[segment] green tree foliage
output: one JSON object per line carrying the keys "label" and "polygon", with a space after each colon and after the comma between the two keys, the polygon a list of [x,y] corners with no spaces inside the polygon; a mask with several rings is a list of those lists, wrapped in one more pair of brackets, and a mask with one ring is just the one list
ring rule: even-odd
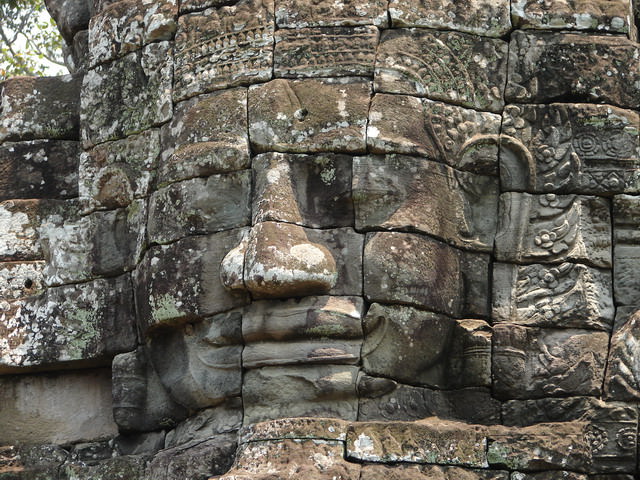
{"label": "green tree foliage", "polygon": [[53,20],[46,11],[43,0],[0,0],[0,81],[11,76],[20,75],[46,75],[52,66],[63,66],[62,51],[62,39]]}

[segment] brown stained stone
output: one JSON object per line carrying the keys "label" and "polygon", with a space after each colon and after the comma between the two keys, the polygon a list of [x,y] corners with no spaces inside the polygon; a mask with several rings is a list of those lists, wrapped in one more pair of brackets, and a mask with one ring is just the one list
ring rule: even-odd
{"label": "brown stained stone", "polygon": [[206,179],[197,178],[172,184],[153,193],[149,202],[149,216],[148,225],[150,242],[160,244],[170,242],[189,235],[206,234],[250,225],[250,202],[251,176],[249,170],[220,175],[214,175]]}
{"label": "brown stained stone", "polygon": [[78,196],[78,170],[79,142],[62,141],[37,140],[28,142],[12,143],[5,143],[0,146],[0,201],[9,199],[62,198],[68,198]]}
{"label": "brown stained stone", "polygon": [[511,0],[511,13],[515,26],[522,28],[541,29],[584,30],[592,30],[601,32],[622,33],[630,33],[629,19],[630,21],[631,0],[579,0],[571,2],[540,2],[533,0]]}
{"label": "brown stained stone", "polygon": [[4,262],[0,263],[0,298],[6,301],[27,297],[41,292],[44,286],[43,271],[45,267],[45,262],[39,261],[33,261],[29,262]]}
{"label": "brown stained stone", "polygon": [[423,27],[442,30],[453,30],[491,37],[501,37],[508,33],[511,28],[509,0],[477,0],[461,3],[454,0],[429,0],[417,3],[406,0],[391,0],[389,7],[393,27]]}
{"label": "brown stained stone", "polygon": [[296,29],[310,27],[347,26],[366,25],[375,25],[383,28],[388,26],[387,9],[387,3],[382,0],[372,0],[368,2],[361,2],[357,0],[347,0],[340,2],[334,2],[330,0],[319,0],[311,2],[304,0],[278,0],[275,13],[276,17],[276,23],[279,28],[287,28]]}
{"label": "brown stained stone", "polygon": [[266,420],[288,417],[306,416],[317,417],[335,417],[346,420],[356,420],[358,405],[356,386],[358,367],[351,365],[300,365],[296,366],[270,366],[244,371],[242,393],[245,425]]}
{"label": "brown stained stone", "polygon": [[209,480],[263,480],[274,479],[283,480],[288,479],[323,480],[327,479],[344,480],[359,480],[361,466],[347,461],[343,458],[344,443],[339,441],[282,439],[278,441],[263,441],[241,445],[238,450],[236,460],[232,469],[221,477],[214,477]]}
{"label": "brown stained stone", "polygon": [[229,6],[224,6],[181,16],[178,21],[178,27],[175,43],[175,67],[174,100],[181,100],[199,94],[240,85],[245,85],[266,81],[272,78],[274,33],[274,0],[240,0]]}
{"label": "brown stained stone", "polygon": [[245,444],[251,442],[280,440],[285,439],[312,439],[342,441],[346,440],[347,430],[350,424],[348,421],[335,418],[311,418],[300,417],[296,418],[286,418],[251,424],[243,428],[239,433],[240,444]]}
{"label": "brown stained stone", "polygon": [[546,396],[589,395],[600,395],[603,379],[609,340],[609,335],[605,332],[574,329],[543,329],[516,325],[498,324],[493,327],[493,342],[492,369],[494,380],[494,394],[499,398],[538,398]]}
{"label": "brown stained stone", "polygon": [[447,389],[475,386],[491,387],[491,332],[488,324],[481,320],[453,320],[443,315],[418,310],[412,307],[394,306],[383,306],[374,302],[370,308],[363,322],[365,338],[362,348],[362,367],[369,374],[392,378],[401,382]]}
{"label": "brown stained stone", "polygon": [[139,135],[130,136],[123,140],[105,143],[98,146],[80,156],[79,176],[79,192],[82,205],[86,210],[119,208],[128,206],[136,199],[145,197],[149,194],[151,186],[155,179],[155,171],[160,151],[159,131],[154,129],[146,131]]}
{"label": "brown stained stone", "polygon": [[494,112],[501,112],[504,105],[503,92],[507,71],[507,43],[498,39],[480,38],[474,35],[454,32],[440,32],[421,29],[393,29],[382,32],[376,64],[375,79],[375,92],[396,93],[423,96],[431,99]]}
{"label": "brown stained stone", "polygon": [[537,264],[524,266],[502,263],[494,263],[493,278],[493,303],[492,318],[494,322],[505,322],[528,326],[551,327],[586,328],[609,331],[612,327],[615,310],[613,303],[612,279],[610,271],[605,271],[573,263],[564,263],[557,265],[543,265]]}
{"label": "brown stained stone", "polygon": [[315,228],[338,227],[352,226],[354,218],[352,192],[352,157],[345,155],[324,154],[316,155],[295,155],[275,153],[268,153],[255,156],[252,163],[254,177],[253,212],[253,222],[274,221],[288,222]]}
{"label": "brown stained stone", "polygon": [[378,465],[364,465],[362,469],[360,480],[509,480],[509,473],[505,471],[492,471],[476,469],[471,469],[459,467],[432,465],[398,465],[394,466]]}
{"label": "brown stained stone", "polygon": [[367,145],[370,153],[395,153],[424,156],[429,159],[443,162],[457,169],[487,175],[496,175],[498,170],[498,146],[501,120],[499,115],[409,96],[401,95],[376,94],[372,100],[367,131]]}
{"label": "brown stained stone", "polygon": [[488,467],[486,452],[487,445],[486,428],[481,426],[443,420],[434,417],[414,422],[363,422],[352,424],[347,433],[346,455],[349,460],[383,463],[399,462],[426,463],[484,468]]}
{"label": "brown stained stone", "polygon": [[616,322],[612,336],[605,385],[606,398],[611,400],[630,401],[635,401],[640,398],[640,369],[637,360],[640,356],[640,310],[636,307],[619,307],[616,318]]}
{"label": "brown stained stone", "polygon": [[250,164],[247,128],[247,91],[244,87],[203,96],[178,104],[171,122],[162,128],[162,159],[159,166],[158,180],[160,185],[195,177],[229,172],[249,168]]}
{"label": "brown stained stone", "polygon": [[144,334],[151,327],[182,323],[232,309],[247,303],[247,296],[241,293],[226,291],[220,279],[220,265],[223,258],[240,240],[246,229],[235,229],[205,236],[188,237],[170,245],[153,247],[147,251],[144,259],[134,274],[139,324]]}
{"label": "brown stained stone", "polygon": [[514,103],[543,103],[555,101],[572,102],[608,103],[629,108],[636,108],[640,101],[640,69],[638,45],[620,36],[603,36],[557,33],[550,34],[515,31],[511,39],[508,81],[505,92],[505,100]]}
{"label": "brown stained stone", "polygon": [[594,266],[607,268],[611,267],[611,219],[608,200],[600,197],[556,194],[534,195],[523,193],[505,193],[500,196],[498,232],[495,239],[496,258],[501,261],[520,262],[560,263],[567,261],[583,262]]}
{"label": "brown stained stone", "polygon": [[345,77],[345,78],[292,80],[277,79],[263,85],[253,86],[249,89],[249,133],[252,147],[258,152],[272,150],[295,153],[331,152],[344,153],[365,153],[365,133],[371,88],[368,79]]}
{"label": "brown stained stone", "polygon": [[178,11],[177,0],[149,0],[141,2],[137,0],[120,0],[110,5],[101,12],[93,16],[89,24],[88,38],[90,59],[89,63],[91,67],[114,59],[136,50],[154,41],[171,40],[176,30],[176,19]]}
{"label": "brown stained stone", "polygon": [[453,245],[471,250],[491,252],[495,235],[499,188],[497,178],[457,171],[443,164],[412,157],[398,156],[374,157],[376,156],[354,158],[353,198],[356,215],[356,226],[357,230],[385,229],[419,231],[436,237]]}
{"label": "brown stained stone", "polygon": [[110,140],[120,139],[166,122],[172,115],[171,87],[173,64],[172,45],[168,42],[159,42],[147,46],[112,62],[88,71],[84,78],[81,97],[81,135],[85,148]]}
{"label": "brown stained stone", "polygon": [[80,98],[79,94],[82,75],[67,75],[55,77],[15,77],[0,83],[0,100],[2,107],[0,114],[0,142],[46,139],[78,140]]}
{"label": "brown stained stone", "polygon": [[379,39],[379,32],[376,27],[367,26],[363,27],[334,27],[295,29],[280,29],[275,34],[274,67],[274,76],[279,77],[302,77],[373,76],[376,50]]}
{"label": "brown stained stone", "polygon": [[108,279],[103,279],[81,284],[51,288],[38,296],[12,302],[2,308],[3,323],[0,327],[0,372],[7,373],[37,368],[42,369],[60,368],[61,364],[70,366],[95,365],[108,365],[115,354],[135,348],[136,336],[133,323],[134,314],[129,276],[125,276]]}
{"label": "brown stained stone", "polygon": [[606,105],[574,104],[552,104],[548,105],[508,105],[503,115],[501,151],[501,183],[504,190],[523,190],[531,192],[560,192],[593,194],[640,193],[640,118],[636,112]]}
{"label": "brown stained stone", "polygon": [[364,287],[366,299],[373,302],[407,304],[457,317],[471,315],[488,316],[488,299],[489,259],[488,255],[465,252],[424,236],[406,233],[382,232],[367,235],[364,253]]}
{"label": "brown stained stone", "polygon": [[618,195],[613,198],[613,220],[614,246],[613,255],[614,269],[613,278],[616,305],[640,305],[640,278],[638,274],[638,267],[640,259],[640,234],[638,230],[638,220],[640,212],[640,197],[625,195]]}

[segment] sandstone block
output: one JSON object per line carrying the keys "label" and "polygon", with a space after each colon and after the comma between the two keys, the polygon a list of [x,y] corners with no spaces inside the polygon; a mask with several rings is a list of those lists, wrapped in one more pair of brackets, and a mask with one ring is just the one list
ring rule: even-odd
{"label": "sandstone block", "polygon": [[135,199],[145,197],[149,194],[151,186],[156,176],[155,171],[161,148],[159,140],[159,133],[157,129],[146,131],[139,135],[134,135],[122,140],[101,144],[80,156],[79,177],[79,194],[84,210],[121,208],[129,206]]}
{"label": "sandstone block", "polygon": [[544,103],[552,101],[592,102],[607,103],[634,109],[640,101],[640,68],[638,60],[638,45],[620,36],[603,36],[557,33],[550,34],[516,31],[511,39],[508,81],[505,92],[505,98],[508,102],[519,103]]}
{"label": "sandstone block", "polygon": [[432,160],[443,162],[459,170],[488,175],[496,175],[498,171],[498,145],[501,120],[499,115],[409,96],[401,95],[376,94],[372,100],[367,131],[367,145],[371,153],[396,153],[422,156]]}
{"label": "sandstone block", "polygon": [[148,225],[150,242],[160,244],[170,242],[189,235],[200,235],[250,225],[250,202],[251,176],[249,170],[220,175],[213,175],[207,179],[197,178],[171,184],[152,193],[149,203],[149,218]]}
{"label": "sandstone block", "polygon": [[470,315],[487,316],[489,308],[486,304],[489,260],[488,255],[465,252],[424,236],[406,233],[382,232],[367,234],[364,252],[364,289],[366,298],[372,302],[409,304],[429,310],[457,317]]}
{"label": "sandstone block", "polygon": [[254,158],[252,164],[255,189],[253,196],[253,222],[273,221],[288,222],[315,228],[338,227],[353,226],[352,173],[352,156],[329,154],[311,155],[295,155],[275,153],[265,153]]}
{"label": "sandstone block", "polygon": [[172,430],[167,433],[166,440],[166,448],[170,448],[182,445],[193,445],[201,442],[218,435],[237,432],[240,428],[242,424],[242,412],[241,403],[239,398],[235,398],[226,404],[203,410],[183,421]]}
{"label": "sandstone block", "polygon": [[220,280],[220,264],[225,255],[239,242],[243,234],[242,228],[204,236],[188,237],[170,245],[153,247],[147,251],[144,259],[136,271],[134,278],[140,327],[144,333],[150,328],[162,325],[180,323],[226,311],[245,304],[247,299],[242,293],[232,293],[225,290]]}
{"label": "sandstone block", "polygon": [[[67,44],[72,43],[72,40],[76,33],[86,28],[89,22],[92,12],[92,2],[85,0],[45,0],[46,7],[50,14],[55,20],[57,27]],[[110,0],[101,0],[105,2]]]}
{"label": "sandstone block", "polygon": [[253,148],[258,151],[272,150],[295,153],[300,152],[310,153],[317,152],[365,153],[365,133],[370,96],[370,82],[362,78],[344,77],[346,78],[293,80],[277,79],[263,85],[253,86],[249,89],[249,134]]}
{"label": "sandstone block", "polygon": [[56,77],[15,77],[7,80],[0,84],[0,100],[2,107],[0,118],[0,142],[45,139],[78,140],[79,115],[81,75],[67,75]]}
{"label": "sandstone block", "polygon": [[375,58],[379,35],[378,28],[371,26],[363,27],[334,27],[295,29],[291,30],[281,29],[275,33],[274,72],[276,77],[326,77],[349,76],[373,76]]}
{"label": "sandstone block", "polygon": [[346,455],[348,459],[378,463],[405,462],[463,466],[484,468],[488,466],[486,453],[487,439],[484,427],[443,420],[434,417],[414,422],[362,422],[351,425],[347,435]]}
{"label": "sandstone block", "polygon": [[117,456],[103,461],[95,465],[88,465],[84,462],[66,463],[61,469],[61,478],[76,479],[107,480],[118,479],[143,480],[145,477],[145,471],[147,463],[147,457],[139,455],[137,456]]}
{"label": "sandstone block", "polygon": [[515,25],[521,28],[545,29],[580,30],[591,30],[605,32],[630,33],[629,14],[631,7],[630,0],[598,1],[587,1],[583,0],[572,3],[541,3],[531,0],[512,0],[511,3],[513,20]]}
{"label": "sandstone block", "polygon": [[170,42],[162,42],[149,45],[112,62],[88,71],[84,78],[81,97],[81,135],[85,148],[110,140],[122,138],[160,124],[170,119],[172,114],[171,86],[172,56],[172,48]]}
{"label": "sandstone block", "polygon": [[247,89],[239,88],[211,94],[178,104],[173,120],[162,129],[162,159],[160,163],[158,176],[160,185],[199,176],[206,176],[249,168],[250,164],[247,128]]}
{"label": "sandstone block", "polygon": [[421,96],[482,110],[500,112],[504,104],[502,93],[506,72],[508,46],[504,41],[496,39],[481,39],[474,35],[454,32],[440,32],[418,29],[394,29],[383,32],[377,56],[374,87],[376,92],[397,93]]}
{"label": "sandstone block", "polygon": [[33,261],[31,262],[4,262],[0,263],[0,298],[7,301],[18,299],[33,295],[41,292],[44,287],[43,271],[45,267],[45,262],[39,261]]}
{"label": "sandstone block", "polygon": [[505,193],[500,196],[498,232],[495,239],[496,256],[499,261],[522,262],[558,263],[569,260],[606,268],[611,267],[611,231],[609,203],[606,199],[590,196],[545,194],[546,195],[532,195],[524,193]]}
{"label": "sandstone block", "polygon": [[272,440],[295,439],[315,439],[324,440],[345,441],[347,432],[350,422],[344,420],[333,418],[320,418],[298,417],[296,418],[286,418],[262,422],[248,425],[240,430],[239,435],[240,443],[245,444],[251,442]]}
{"label": "sandstone block", "polygon": [[82,284],[50,288],[41,295],[3,304],[0,315],[4,322],[0,328],[0,372],[15,372],[27,369],[60,367],[60,364],[79,366],[101,364],[109,364],[115,354],[134,349],[136,342],[136,335],[133,323],[134,317],[129,276],[124,276],[108,279],[102,279]]}
{"label": "sandstone block", "polygon": [[388,26],[387,11],[387,4],[380,0],[375,0],[365,3],[354,0],[348,0],[337,3],[326,0],[322,0],[315,2],[309,2],[305,0],[283,0],[278,2],[275,13],[277,26],[281,28],[289,28],[296,29],[308,27],[367,25]]}
{"label": "sandstone block", "polygon": [[244,373],[242,391],[244,410],[244,424],[285,417],[309,416],[316,417],[335,417],[347,420],[356,420],[358,403],[356,391],[357,366],[347,365],[317,365],[312,368],[305,366],[272,366],[249,370]]}
{"label": "sandstone block", "polygon": [[0,201],[11,199],[59,198],[68,198],[78,196],[78,169],[79,147],[78,142],[62,141],[36,140],[36,141],[13,143],[8,142],[0,145]]}
{"label": "sandstone block", "polygon": [[174,401],[190,409],[202,409],[218,405],[230,398],[240,395],[242,383],[241,356],[242,352],[241,335],[241,315],[238,311],[209,317],[201,321],[187,324],[150,335],[147,340],[147,349],[149,357],[160,380]]}
{"label": "sandstone block", "polygon": [[616,322],[611,340],[611,345],[609,355],[609,365],[605,381],[605,390],[607,398],[612,400],[633,401],[640,397],[640,370],[637,359],[640,355],[640,310],[636,307],[619,307],[616,318]]}
{"label": "sandstone block", "polygon": [[615,310],[613,303],[612,281],[610,272],[572,263],[563,263],[556,266],[539,264],[523,266],[501,263],[494,263],[493,276],[493,321],[540,327],[556,327],[585,328],[609,331],[612,327]]}
{"label": "sandstone block", "polygon": [[575,329],[544,329],[514,325],[499,324],[493,327],[493,343],[494,349],[492,358],[494,382],[494,393],[500,398],[537,398],[546,396],[587,395],[599,395],[602,387],[609,337],[608,333]]}
{"label": "sandstone block", "polygon": [[394,466],[376,465],[365,465],[362,469],[361,480],[509,480],[509,473],[504,471],[472,469],[450,466],[428,465],[398,465]]}
{"label": "sandstone block", "polygon": [[177,0],[146,1],[140,2],[136,0],[121,0],[110,5],[101,12],[93,16],[89,24],[88,36],[90,57],[89,61],[90,67],[106,62],[125,55],[155,41],[170,40],[177,29],[176,20],[178,9]]}
{"label": "sandstone block", "polygon": [[9,376],[0,378],[0,399],[3,407],[0,411],[0,420],[3,426],[0,432],[0,443],[7,445],[18,443],[63,443],[116,435],[117,429],[111,415],[111,391],[110,372],[106,369],[66,373],[58,373],[47,375],[31,375]]}
{"label": "sandstone block", "polygon": [[557,479],[570,480],[587,480],[595,477],[589,477],[586,475],[578,473],[566,471],[550,471],[546,472],[532,473],[513,472],[510,478],[512,480],[553,480]]}
{"label": "sandstone block", "polygon": [[480,0],[464,3],[459,3],[449,0],[431,0],[417,4],[411,2],[407,0],[391,0],[389,10],[393,27],[423,27],[441,30],[453,30],[493,37],[500,37],[508,33],[511,27],[509,0],[502,0],[494,1]]}
{"label": "sandstone block", "polygon": [[507,190],[525,190],[531,192],[558,192],[596,194],[606,194],[622,192],[637,192],[640,188],[640,120],[636,112],[605,105],[573,104],[552,104],[543,106],[511,105],[506,107],[503,117],[503,140],[501,144],[501,177],[502,187]]}
{"label": "sandstone block", "polygon": [[638,214],[640,210],[640,198],[628,195],[619,195],[614,197],[613,204],[614,256],[614,273],[613,278],[616,305],[640,305],[640,280],[637,274],[637,268],[640,257],[640,235],[638,231]]}
{"label": "sandstone block", "polygon": [[457,171],[443,164],[404,156],[389,156],[383,157],[369,156],[354,158],[353,196],[356,215],[356,226],[358,230],[384,229],[417,231],[431,235],[456,246],[478,251],[492,251],[496,227],[496,216],[498,201],[498,178]]}
{"label": "sandstone block", "polygon": [[179,18],[175,44],[175,68],[174,99],[179,100],[215,90],[266,81],[272,78],[274,30],[274,0],[241,0],[230,6],[223,6],[224,2],[215,2],[220,8],[209,9],[202,12],[184,15]]}

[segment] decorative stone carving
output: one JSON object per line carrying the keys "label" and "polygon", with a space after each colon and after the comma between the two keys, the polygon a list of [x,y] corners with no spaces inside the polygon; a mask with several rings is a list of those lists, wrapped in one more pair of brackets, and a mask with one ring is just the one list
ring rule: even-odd
{"label": "decorative stone carving", "polygon": [[321,0],[310,2],[303,0],[280,0],[276,8],[276,23],[279,28],[289,28],[296,29],[310,27],[367,25],[376,25],[384,28],[388,25],[387,12],[387,6],[382,0],[373,0],[365,3],[354,0],[348,0],[338,3],[333,3],[328,0]]}
{"label": "decorative stone carving", "polygon": [[638,276],[638,262],[640,258],[640,236],[638,232],[637,223],[640,216],[640,198],[628,195],[614,196],[613,207],[614,222],[613,226],[614,238],[614,272],[613,279],[614,283],[615,301],[617,305],[640,305],[640,280]]}
{"label": "decorative stone carving", "polygon": [[640,366],[638,360],[640,356],[640,309],[636,307],[619,307],[616,318],[616,322],[611,340],[611,345],[609,355],[609,365],[605,382],[605,391],[608,399],[614,400],[633,401],[640,398]]}

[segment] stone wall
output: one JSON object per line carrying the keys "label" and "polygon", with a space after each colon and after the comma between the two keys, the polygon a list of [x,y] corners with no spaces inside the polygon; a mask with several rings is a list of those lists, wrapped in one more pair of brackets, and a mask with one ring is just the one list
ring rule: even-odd
{"label": "stone wall", "polygon": [[35,479],[308,479],[631,480],[638,472],[637,436],[640,390],[640,46],[637,42],[638,3],[627,0],[421,0],[237,0],[46,0],[64,38],[72,75],[52,78],[12,78],[0,86],[0,479]]}

